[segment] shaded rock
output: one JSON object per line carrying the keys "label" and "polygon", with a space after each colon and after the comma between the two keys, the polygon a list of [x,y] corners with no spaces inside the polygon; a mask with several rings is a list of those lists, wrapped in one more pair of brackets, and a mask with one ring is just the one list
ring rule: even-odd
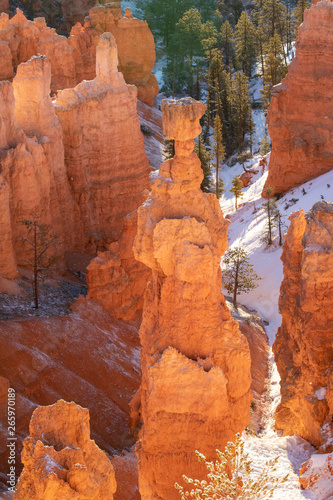
{"label": "shaded rock", "polygon": [[296,45],[296,56],[290,64],[287,75],[280,84],[273,88],[271,104],[269,108],[267,117],[268,129],[272,144],[272,149],[269,163],[268,176],[264,188],[271,187],[274,193],[282,193],[331,170],[333,162],[333,124],[332,120],[333,112],[333,84],[331,76],[331,69],[333,58],[333,3],[329,0],[323,0],[316,5],[312,5],[310,10],[305,11],[303,24],[299,27],[298,38]]}
{"label": "shaded rock", "polygon": [[22,455],[24,467],[18,482],[14,496],[15,500],[31,499],[40,500],[60,498],[64,500],[75,498],[85,500],[95,500],[99,499],[112,500],[116,487],[114,471],[107,454],[100,449],[90,438],[89,411],[77,405],[73,402],[68,403],[61,399],[51,406],[39,406],[32,415],[29,427],[30,436],[24,440]]}
{"label": "shaded rock", "polygon": [[138,487],[138,466],[137,459],[134,449],[129,452],[125,451],[121,453],[121,455],[114,456],[111,461],[115,472],[117,487],[116,493],[114,495],[114,500],[141,500],[141,499]]}
{"label": "shaded rock", "polygon": [[331,341],[333,326],[333,310],[332,306],[333,286],[333,203],[322,201],[316,203],[309,212],[298,211],[290,216],[291,222],[283,248],[282,260],[284,265],[284,279],[281,286],[279,304],[282,320],[282,324],[278,331],[273,348],[277,365],[281,378],[281,401],[276,414],[276,426],[286,434],[298,434],[318,447],[324,442],[321,429],[327,418],[332,420],[333,409],[331,396],[327,396],[331,389],[333,350]]}
{"label": "shaded rock", "polygon": [[[236,321],[232,319],[220,291],[221,285],[220,257],[228,247],[227,234],[228,222],[223,218],[216,196],[202,193],[200,186],[203,176],[199,160],[193,152],[195,136],[200,132],[199,119],[205,110],[204,104],[188,98],[183,100],[162,103],[164,126],[168,138],[175,138],[176,157],[160,165],[160,171],[152,174],[152,191],[147,200],[138,210],[138,230],[134,250],[135,257],[152,269],[152,278],[146,290],[142,325],[140,331],[142,354],[141,412],[143,424],[136,449],[139,461],[139,488],[142,499],[160,498],[169,500],[179,498],[173,483],[180,481],[183,473],[192,477],[204,476],[204,467],[198,463],[194,450],[198,449],[210,458],[214,457],[216,447],[221,448],[248,424],[250,415],[251,392],[250,355],[248,344],[240,332]],[[134,419],[137,407],[133,404]]]}

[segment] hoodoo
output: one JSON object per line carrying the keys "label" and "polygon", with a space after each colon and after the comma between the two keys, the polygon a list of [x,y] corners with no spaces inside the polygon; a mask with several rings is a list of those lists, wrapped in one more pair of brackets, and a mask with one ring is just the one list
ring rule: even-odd
{"label": "hoodoo", "polygon": [[282,193],[331,170],[333,165],[333,81],[331,76],[333,67],[333,2],[329,0],[323,0],[316,5],[312,5],[310,10],[305,11],[303,24],[299,27],[298,38],[296,45],[296,56],[290,64],[287,75],[280,84],[273,88],[272,98],[267,117],[268,129],[271,138],[272,148],[268,170],[268,176],[264,188],[271,187],[275,193]]}
{"label": "hoodoo", "polygon": [[138,231],[134,250],[136,258],[152,269],[152,278],[146,290],[143,318],[140,334],[142,349],[141,407],[143,424],[137,446],[139,462],[139,489],[143,500],[157,498],[168,500],[180,498],[173,484],[180,480],[183,473],[194,477],[203,476],[203,465],[199,464],[194,452],[199,450],[210,458],[215,458],[215,448],[223,449],[228,440],[234,440],[235,434],[249,423],[251,395],[250,354],[247,341],[240,333],[237,322],[232,319],[220,291],[221,283],[220,257],[228,247],[227,234],[228,223],[224,218],[216,197],[199,190],[203,175],[198,157],[194,154],[194,139],[201,131],[199,120],[205,111],[205,105],[191,98],[162,102],[164,136],[175,141],[175,157],[161,165],[159,172],[152,174],[152,191],[147,201],[138,211]]}
{"label": "hoodoo", "polygon": [[332,260],[333,240],[333,202],[319,201],[306,214],[301,210],[291,215],[291,222],[283,249],[284,278],[281,289],[279,303],[282,320],[273,348],[277,365],[281,378],[281,392],[282,398],[276,414],[276,426],[287,434],[298,434],[318,447],[324,443],[324,436],[320,431],[326,419],[331,427],[333,410],[332,385],[333,376],[332,371],[333,352],[332,345],[333,313],[333,264]]}
{"label": "hoodoo", "polygon": [[90,437],[89,411],[72,402],[70,403],[61,400],[51,406],[39,407],[34,411],[30,423],[30,436],[25,440],[22,455],[24,467],[14,495],[14,500],[53,500],[57,499],[68,500],[74,499],[83,500],[112,500],[116,489],[116,484],[114,470],[107,454],[100,449]]}

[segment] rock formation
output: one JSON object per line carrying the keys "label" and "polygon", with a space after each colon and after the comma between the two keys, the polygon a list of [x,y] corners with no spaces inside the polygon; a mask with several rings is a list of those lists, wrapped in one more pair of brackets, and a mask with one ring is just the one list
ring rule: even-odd
{"label": "rock formation", "polygon": [[94,7],[98,3],[97,0],[48,0],[21,0],[24,7],[30,17],[44,17],[48,25],[68,33],[73,25],[78,22],[83,22],[90,8]]}
{"label": "rock formation", "polygon": [[316,5],[312,5],[310,10],[305,11],[303,24],[299,27],[298,38],[296,45],[296,56],[290,64],[287,75],[280,84],[273,88],[272,98],[267,117],[268,129],[272,144],[272,149],[265,188],[272,187],[275,193],[282,193],[322,174],[332,169],[333,161],[333,82],[331,76],[333,64],[333,3],[329,0],[323,0]]}
{"label": "rock formation", "polygon": [[152,269],[152,278],[146,290],[143,320],[140,331],[142,354],[141,408],[143,424],[136,449],[139,461],[139,489],[143,500],[155,498],[169,500],[179,498],[173,483],[180,481],[183,473],[195,477],[204,475],[202,464],[198,463],[194,451],[198,449],[210,458],[214,457],[216,447],[221,448],[248,424],[251,398],[250,354],[247,340],[241,335],[236,321],[232,319],[220,291],[221,283],[220,259],[227,246],[227,224],[215,196],[201,192],[200,187],[203,176],[199,160],[194,153],[194,138],[202,131],[198,121],[205,111],[205,105],[190,98],[180,100],[162,102],[164,136],[175,141],[176,156],[161,165],[159,172],[152,174],[152,191],[147,201],[138,211],[138,231],[134,250],[136,258]]}
{"label": "rock formation", "polygon": [[6,12],[6,14],[9,10],[9,0],[0,0],[0,13],[2,12]]}
{"label": "rock formation", "polygon": [[[12,79],[15,71],[19,64],[28,60],[34,55],[41,54],[46,55],[52,67],[52,76],[51,89],[55,91],[67,88],[71,88],[83,81],[94,79],[96,75],[96,48],[100,36],[105,32],[111,32],[115,37],[119,53],[119,69],[123,74],[126,82],[137,86],[139,99],[151,106],[158,91],[158,84],[155,76],[151,73],[155,62],[155,46],[153,36],[146,22],[134,18],[126,8],[126,15],[122,17],[121,6],[120,2],[115,2],[106,6],[100,6],[90,10],[89,15],[85,20],[84,25],[77,23],[72,29],[69,38],[58,35],[54,29],[47,26],[44,18],[37,18],[33,21],[28,21],[21,10],[17,9],[16,15],[11,19],[4,12],[0,17],[0,54],[2,63],[0,70],[0,80]],[[77,2],[66,2],[70,5],[77,6]]]}
{"label": "rock formation", "polygon": [[88,82],[84,81],[73,89],[67,89],[60,92],[55,102],[56,111],[62,125],[65,151],[65,161],[67,173],[75,201],[80,206],[80,217],[86,237],[95,248],[102,250],[106,249],[108,244],[118,240],[122,235],[125,216],[135,210],[144,200],[147,195],[149,184],[148,174],[150,169],[144,150],[143,140],[136,108],[137,93],[135,87],[126,85],[123,76],[117,69],[117,48],[113,37],[109,32],[101,36],[97,49],[97,75],[95,80]]}
{"label": "rock formation", "polygon": [[[3,187],[0,191],[1,203],[0,218],[3,234],[0,244],[0,276],[15,278],[18,265],[24,265],[28,246],[21,237],[26,234],[21,220],[30,219],[33,212],[40,216],[41,222],[50,226],[61,242],[57,247],[58,256],[62,258],[66,252],[82,252],[95,256],[97,250],[106,251],[111,244],[112,259],[116,259],[117,272],[112,274],[115,281],[108,287],[116,292],[108,298],[99,286],[108,282],[111,273],[101,275],[99,265],[97,275],[92,272],[90,296],[97,299],[119,318],[137,322],[142,308],[142,296],[148,277],[146,267],[135,261],[131,248],[136,232],[136,210],[148,194],[150,168],[146,155],[136,107],[136,88],[125,84],[122,74],[117,71],[117,47],[111,34],[104,34],[97,47],[97,76],[94,80],[60,92],[57,100],[52,102],[50,96],[51,66],[44,56],[32,57],[28,62],[20,64],[12,85],[8,82],[0,82],[0,123],[1,183]],[[119,289],[118,270],[123,278]]]}
{"label": "rock formation", "polygon": [[89,411],[77,405],[73,402],[69,403],[60,400],[51,406],[40,406],[34,412],[31,419],[29,429],[30,435],[24,442],[22,457],[24,468],[19,479],[13,500],[33,500],[57,499],[68,500],[72,499],[85,500],[112,500],[116,487],[115,474],[111,463],[106,453],[102,451],[90,437]]}
{"label": "rock formation", "polygon": [[309,212],[298,211],[291,215],[291,222],[283,248],[284,279],[281,287],[279,305],[282,316],[282,324],[278,331],[273,348],[277,365],[281,378],[281,392],[282,398],[276,414],[276,426],[286,434],[298,434],[317,447],[323,443],[321,428],[327,418],[332,423],[333,407],[333,397],[331,400],[333,349],[332,345],[333,309],[333,202],[320,201],[315,204]]}
{"label": "rock formation", "polygon": [[[19,68],[13,86],[8,82],[0,82],[0,140],[1,162],[1,205],[2,237],[0,247],[0,275],[10,278],[15,277],[17,263],[22,264],[22,259],[27,257],[27,247],[21,236],[25,234],[21,220],[30,218],[33,212],[42,216],[42,222],[51,225],[54,231],[62,242],[62,248],[58,248],[58,254],[62,256],[73,239],[74,215],[74,205],[70,192],[64,163],[61,126],[55,114],[49,94],[49,87],[51,74],[48,62],[42,56],[33,59]],[[14,115],[15,108],[17,121]]]}
{"label": "rock formation", "polygon": [[[23,439],[27,437],[30,417],[37,405],[50,405],[61,399],[72,400],[89,409],[91,417],[91,429],[92,437],[98,445],[110,454],[121,453],[124,448],[129,449],[134,443],[129,427],[129,403],[140,382],[140,348],[137,330],[109,316],[95,300],[81,300],[74,304],[72,313],[66,316],[46,318],[20,318],[16,320],[0,320],[0,405],[7,402],[7,389],[9,385],[16,390],[16,422],[17,452],[20,453]],[[0,482],[8,480],[1,473],[7,471],[7,453],[6,442],[7,436],[6,411],[1,411],[0,416]],[[19,460],[17,460],[17,472],[19,473]],[[3,405],[0,410],[8,407]]]}

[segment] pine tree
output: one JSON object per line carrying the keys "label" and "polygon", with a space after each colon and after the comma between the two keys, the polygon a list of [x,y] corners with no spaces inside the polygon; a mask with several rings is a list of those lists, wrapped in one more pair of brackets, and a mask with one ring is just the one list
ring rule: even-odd
{"label": "pine tree", "polygon": [[271,198],[273,193],[273,189],[269,187],[264,190],[265,194],[268,198],[262,205],[267,215],[267,222],[265,232],[262,238],[263,242],[267,243],[267,245],[271,245],[273,241],[272,242],[273,235],[273,231],[276,226],[276,222],[274,218],[277,208],[276,202],[274,198]]}
{"label": "pine tree", "polygon": [[244,195],[243,191],[242,193],[243,184],[242,180],[237,176],[235,176],[232,180],[232,188],[229,190],[234,194],[235,198],[235,207],[236,211],[238,207],[238,198],[242,198]]}
{"label": "pine tree", "polygon": [[282,230],[285,225],[283,220],[284,218],[283,214],[277,209],[276,209],[273,216],[273,219],[277,226],[279,235],[279,246],[282,246],[283,244],[283,239]]}
{"label": "pine tree", "polygon": [[211,191],[211,154],[206,148],[201,135],[200,135],[197,143],[194,150],[201,162],[201,167],[204,174],[204,178],[200,186],[202,191],[207,193]]}
{"label": "pine tree", "polygon": [[241,15],[239,19],[237,24],[235,33],[236,49],[236,54],[237,60],[243,72],[250,78],[252,74],[252,69],[255,63],[256,57],[256,32],[255,28],[253,24],[249,18],[245,10]]}
{"label": "pine tree", "polygon": [[227,251],[224,257],[224,262],[226,269],[224,273],[223,283],[228,292],[233,294],[233,305],[237,308],[237,296],[241,293],[248,293],[259,285],[255,282],[262,278],[257,275],[253,269],[253,265],[249,264],[249,259],[245,250],[240,247],[235,248]]}
{"label": "pine tree", "polygon": [[298,0],[295,11],[295,35],[297,39],[298,33],[298,27],[303,23],[304,17],[304,12],[305,10],[310,8],[311,4],[306,0]]}
{"label": "pine tree", "polygon": [[273,37],[277,34],[282,38],[285,20],[286,10],[284,3],[280,0],[262,0],[262,6],[261,13],[263,29],[268,39]]}
{"label": "pine tree", "polygon": [[215,157],[216,179],[216,197],[219,199],[224,189],[223,190],[224,185],[223,181],[219,179],[219,168],[225,156],[225,152],[223,144],[222,127],[221,120],[217,114],[214,120],[214,127],[215,131],[213,137],[213,154]]}
{"label": "pine tree", "polygon": [[261,91],[263,97],[264,109],[266,113],[271,99],[271,92],[273,87],[279,83],[286,74],[287,70],[283,60],[283,54],[281,40],[279,36],[276,34],[270,39],[269,43],[267,56],[265,58],[265,72],[263,76],[263,88]]}
{"label": "pine tree", "polygon": [[269,139],[267,134],[266,132],[262,139],[260,145],[260,153],[263,158],[270,150],[270,144]]}
{"label": "pine tree", "polygon": [[244,451],[244,442],[238,433],[236,436],[235,443],[228,442],[224,452],[216,450],[218,460],[212,461],[208,461],[204,455],[197,451],[195,452],[199,461],[204,463],[208,471],[207,477],[207,481],[201,481],[183,476],[183,480],[192,487],[191,492],[185,491],[183,487],[176,483],[175,486],[179,491],[181,500],[186,500],[190,497],[197,500],[214,499],[247,500],[265,500],[273,497],[274,490],[287,481],[289,475],[282,477],[277,477],[273,475],[276,471],[276,466],[279,456],[266,462],[262,471],[256,477],[251,477],[253,470],[248,455]]}
{"label": "pine tree", "polygon": [[223,24],[221,28],[221,46],[224,58],[225,66],[228,67],[232,63],[234,55],[234,33],[233,29],[228,20],[226,20]]}
{"label": "pine tree", "polygon": [[57,259],[53,252],[51,256],[47,253],[58,244],[57,236],[53,234],[47,225],[39,221],[40,218],[37,214],[33,213],[30,219],[26,219],[21,222],[27,228],[29,237],[22,237],[25,242],[29,244],[33,251],[31,260],[23,259],[32,267],[34,275],[34,284],[33,284],[35,308],[38,309],[39,305],[39,286],[40,276],[49,272],[56,267],[54,265]]}
{"label": "pine tree", "polygon": [[231,119],[233,132],[235,139],[234,146],[238,149],[244,141],[245,135],[249,130],[251,126],[252,115],[251,110],[249,90],[248,79],[244,73],[240,72],[236,72],[232,80],[232,87],[229,93],[229,98],[231,105],[231,111],[232,115]]}

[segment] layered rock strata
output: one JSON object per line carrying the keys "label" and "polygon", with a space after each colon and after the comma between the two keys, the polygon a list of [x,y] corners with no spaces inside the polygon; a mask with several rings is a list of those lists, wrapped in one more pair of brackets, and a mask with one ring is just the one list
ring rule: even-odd
{"label": "layered rock strata", "polygon": [[33,212],[39,215],[42,222],[49,225],[63,243],[55,249],[58,255],[62,257],[66,250],[73,242],[73,230],[75,218],[75,205],[71,196],[64,161],[61,125],[56,116],[49,94],[51,73],[49,64],[45,58],[37,57],[20,67],[14,80],[14,87],[8,82],[0,82],[0,132],[1,180],[2,188],[0,193],[1,202],[2,237],[0,247],[0,275],[10,278],[16,277],[16,264],[23,264],[23,259],[28,257],[29,247],[21,236],[26,236],[22,220],[31,218]]}
{"label": "layered rock strata", "polygon": [[298,211],[291,215],[291,222],[283,248],[284,279],[281,287],[279,305],[282,316],[282,324],[278,331],[273,348],[277,365],[281,378],[281,401],[276,414],[276,426],[286,434],[299,434],[318,448],[324,441],[321,428],[326,420],[331,426],[333,411],[332,385],[333,375],[332,371],[333,351],[332,344],[333,314],[333,203],[322,201],[316,203],[309,212]]}
{"label": "layered rock strata", "polygon": [[264,189],[268,187],[273,188],[274,193],[282,193],[322,174],[332,169],[333,161],[333,82],[331,76],[333,65],[333,3],[329,0],[323,0],[316,5],[312,5],[310,10],[305,11],[303,24],[299,27],[298,38],[296,45],[296,56],[290,64],[287,75],[280,84],[273,88],[272,98],[267,117],[268,129],[272,144],[272,150],[269,163],[268,174]]}
{"label": "layered rock strata", "polygon": [[99,250],[104,250],[111,243],[120,239],[123,231],[124,217],[136,209],[144,200],[148,193],[150,168],[144,150],[144,145],[138,115],[136,110],[137,94],[136,88],[125,84],[123,76],[117,69],[117,47],[113,36],[109,32],[101,36],[97,47],[96,78],[91,82],[84,81],[73,89],[67,89],[60,92],[55,102],[55,109],[62,125],[66,168],[74,199],[80,208],[80,217],[85,235],[92,245]]}
{"label": "layered rock strata", "polygon": [[[155,76],[151,73],[155,62],[155,46],[153,36],[146,22],[133,18],[128,8],[123,18],[120,2],[115,2],[106,6],[100,6],[90,10],[89,15],[82,24],[78,23],[72,28],[69,38],[58,35],[54,29],[47,27],[45,19],[40,17],[30,21],[24,16],[23,12],[18,9],[16,15],[11,19],[4,12],[0,17],[0,53],[1,59],[0,80],[12,79],[18,65],[30,59],[33,55],[42,54],[48,58],[52,69],[52,76],[51,89],[55,91],[73,87],[84,80],[94,79],[96,75],[96,48],[100,36],[105,32],[111,32],[115,37],[119,53],[119,69],[123,74],[126,82],[137,86],[139,99],[152,106],[154,98],[158,92],[158,84]],[[75,6],[78,2],[69,2]]]}
{"label": "layered rock strata", "polygon": [[107,454],[100,449],[90,437],[89,411],[77,405],[73,402],[69,403],[60,400],[51,406],[39,406],[34,412],[31,419],[29,429],[30,435],[24,442],[22,457],[24,468],[19,479],[14,496],[14,500],[26,500],[34,498],[35,500],[56,499],[68,500],[72,499],[85,500],[112,500],[116,487],[114,470]]}
{"label": "layered rock strata", "polygon": [[251,395],[250,354],[247,341],[240,333],[237,322],[232,319],[220,290],[221,284],[220,257],[227,248],[227,223],[215,195],[205,194],[199,189],[203,176],[198,157],[194,153],[194,138],[202,131],[198,121],[205,111],[205,105],[190,98],[177,101],[162,101],[163,128],[166,138],[175,140],[176,156],[162,164],[159,171],[152,176],[152,191],[147,201],[138,211],[138,231],[134,250],[136,258],[152,269],[152,278],[147,287],[140,336],[142,347],[141,411],[143,423],[136,450],[139,461],[139,488],[142,499],[175,499],[179,496],[173,485],[185,474],[193,477],[204,476],[203,465],[198,463],[194,451],[198,449],[210,458],[214,458],[216,447],[223,448],[228,440],[234,440],[235,432],[242,431],[249,421]]}

